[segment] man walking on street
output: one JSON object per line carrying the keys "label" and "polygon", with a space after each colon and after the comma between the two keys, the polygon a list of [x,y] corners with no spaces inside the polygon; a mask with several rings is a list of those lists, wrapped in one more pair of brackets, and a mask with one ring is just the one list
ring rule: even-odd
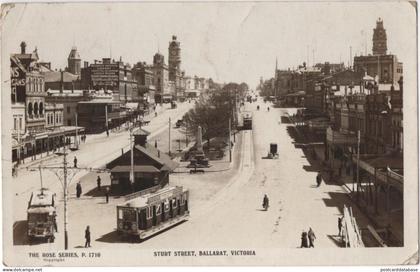
{"label": "man walking on street", "polygon": [[100,192],[101,189],[101,179],[99,175],[97,177],[97,187]]}
{"label": "man walking on street", "polygon": [[90,242],[91,238],[90,233],[89,224],[86,228],[85,233],[85,248],[90,247],[91,247]]}
{"label": "man walking on street", "polygon": [[105,194],[106,199],[106,203],[109,203],[109,189],[107,186]]}
{"label": "man walking on street", "polygon": [[301,235],[301,248],[307,248],[308,246],[307,232],[303,231]]}
{"label": "man walking on street", "polygon": [[316,237],[312,229],[311,228],[310,226],[308,233],[309,243],[309,247],[314,247],[314,241],[316,238]]}
{"label": "man walking on street", "polygon": [[338,218],[338,231],[339,229],[338,236],[340,236],[341,238],[342,234],[342,223],[343,217],[344,216]]}
{"label": "man walking on street", "polygon": [[317,187],[319,187],[322,181],[321,172],[318,172],[317,177],[316,175],[316,179]]}
{"label": "man walking on street", "polygon": [[53,223],[55,232],[58,232],[57,219],[56,220],[57,215],[55,211],[53,213]]}
{"label": "man walking on street", "polygon": [[77,198],[81,198],[80,197],[82,193],[82,188],[80,182],[78,182],[76,186],[76,194]]}
{"label": "man walking on street", "polygon": [[74,168],[77,168],[77,159],[75,155],[74,157],[74,161],[73,159],[74,164]]}

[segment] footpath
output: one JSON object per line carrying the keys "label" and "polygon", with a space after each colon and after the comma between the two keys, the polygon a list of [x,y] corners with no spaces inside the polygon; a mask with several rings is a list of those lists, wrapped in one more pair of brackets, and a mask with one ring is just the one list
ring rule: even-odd
{"label": "footpath", "polygon": [[[297,121],[287,113],[288,118],[293,125],[296,133],[297,133],[296,138],[299,139],[296,143],[302,144],[303,150],[308,160],[308,161],[315,170],[320,171],[324,181],[326,181],[340,185],[342,189],[346,193],[349,198],[359,209],[370,222],[373,229],[364,229],[365,233],[369,232],[371,235],[373,230],[373,232],[383,233],[385,237],[385,241],[388,246],[403,246],[403,221],[401,215],[387,216],[383,208],[379,208],[378,212],[373,210],[372,207],[367,205],[365,195],[357,196],[357,194],[353,188],[355,185],[352,176],[339,169],[340,162],[335,158],[334,163],[335,166],[333,170],[325,161],[325,146],[319,144],[311,145],[311,135],[306,135],[306,130],[304,133],[300,127],[302,123]],[[376,236],[372,239],[368,239],[378,243]],[[333,171],[334,175],[331,175],[331,171]]]}
{"label": "footpath", "polygon": [[[56,158],[60,156],[53,151],[46,152],[40,153],[36,155],[37,159],[33,159],[29,157],[22,159],[22,162],[18,166],[18,171],[37,164],[40,163],[49,161]],[[93,142],[102,141],[107,138],[106,132],[102,132],[102,133],[86,135],[86,141],[84,142],[80,141],[80,146],[82,147],[88,144]],[[168,110],[170,108],[158,105],[157,105],[155,111],[148,114],[144,116],[144,119],[149,121],[153,120],[156,116],[155,117],[155,112],[158,114],[158,116]],[[128,130],[128,124],[124,124],[117,130],[110,130],[110,137],[116,136],[122,134]],[[71,158],[74,153],[76,151],[71,151],[67,146],[66,150]],[[62,147],[55,151],[62,151],[65,149]]]}

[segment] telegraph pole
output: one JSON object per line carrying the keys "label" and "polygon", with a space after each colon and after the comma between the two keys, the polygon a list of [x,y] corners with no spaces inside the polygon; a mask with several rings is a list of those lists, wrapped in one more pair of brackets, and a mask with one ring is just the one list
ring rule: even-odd
{"label": "telegraph pole", "polygon": [[169,151],[168,153],[170,157],[171,155],[171,119],[169,116],[169,123],[168,121],[169,129]]}
{"label": "telegraph pole", "polygon": [[75,145],[78,150],[79,145],[78,138],[78,116],[76,112],[75,115],[75,122],[76,128],[75,141]]}
{"label": "telegraph pole", "polygon": [[130,182],[132,186],[134,183],[134,162],[133,145],[133,130],[131,127],[130,132]]}
{"label": "telegraph pole", "polygon": [[357,180],[356,178],[357,184],[357,202],[359,199],[359,191],[360,187],[359,174],[359,168],[360,152],[360,130],[358,130],[357,143],[357,169],[356,174]]}
{"label": "telegraph pole", "polygon": [[106,130],[108,133],[108,113],[107,104],[105,104],[105,122]]}
{"label": "telegraph pole", "polygon": [[68,248],[68,241],[67,222],[67,193],[68,195],[67,186],[67,155],[66,150],[64,147],[63,158],[63,179],[64,199],[64,236],[65,250],[69,249]]}
{"label": "telegraph pole", "polygon": [[231,139],[231,118],[229,118],[229,135],[228,139],[229,149],[229,162],[233,161],[232,160],[232,154]]}

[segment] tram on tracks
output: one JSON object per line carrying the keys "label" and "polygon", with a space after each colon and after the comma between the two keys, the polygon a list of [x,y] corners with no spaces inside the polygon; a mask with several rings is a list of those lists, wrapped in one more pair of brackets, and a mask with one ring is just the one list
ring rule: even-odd
{"label": "tram on tracks", "polygon": [[180,186],[173,186],[169,187],[163,188],[156,192],[138,196],[128,200],[122,205],[117,206],[117,231],[121,234],[133,236],[139,236],[140,240],[147,238],[174,225],[189,219],[189,210],[188,205],[189,195],[189,191]]}
{"label": "tram on tracks", "polygon": [[242,113],[243,125],[243,129],[246,130],[252,130],[252,113],[250,112],[244,112]]}

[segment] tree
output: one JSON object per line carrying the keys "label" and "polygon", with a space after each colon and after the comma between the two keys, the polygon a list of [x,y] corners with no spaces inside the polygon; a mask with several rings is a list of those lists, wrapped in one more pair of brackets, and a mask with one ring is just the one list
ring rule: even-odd
{"label": "tree", "polygon": [[183,125],[183,133],[189,136],[196,136],[197,132],[198,126],[202,127],[203,136],[208,142],[208,148],[210,145],[210,139],[219,136],[228,136],[228,127],[229,117],[231,117],[233,108],[232,98],[229,92],[223,89],[218,92],[214,92],[208,99],[199,101],[195,107],[185,114]]}

